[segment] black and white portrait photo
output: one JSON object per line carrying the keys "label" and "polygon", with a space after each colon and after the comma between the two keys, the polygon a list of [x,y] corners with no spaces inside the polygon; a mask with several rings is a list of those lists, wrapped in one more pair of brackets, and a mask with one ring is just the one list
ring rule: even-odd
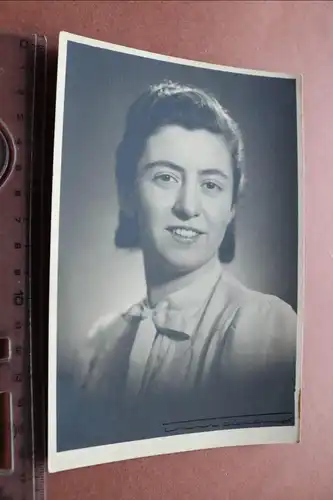
{"label": "black and white portrait photo", "polygon": [[301,273],[299,105],[299,80],[292,76],[227,68],[147,53],[62,33],[59,47],[52,208],[49,327],[49,470],[54,471],[157,454],[245,444],[294,443],[299,440],[298,402],[300,383],[300,280]]}

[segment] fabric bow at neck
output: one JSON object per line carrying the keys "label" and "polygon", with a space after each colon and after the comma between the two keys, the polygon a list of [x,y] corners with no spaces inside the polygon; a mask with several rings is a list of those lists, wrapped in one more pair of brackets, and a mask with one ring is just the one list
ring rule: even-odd
{"label": "fabric bow at neck", "polygon": [[195,332],[202,314],[203,314],[215,287],[221,276],[222,269],[219,262],[214,262],[210,270],[199,276],[187,286],[172,293],[159,303],[153,308],[149,307],[149,303],[146,299],[131,307],[125,315],[130,319],[135,318],[141,321],[152,321],[158,332],[176,340],[185,340],[190,338]]}
{"label": "fabric bow at neck", "polygon": [[187,314],[185,315],[183,311],[172,306],[169,300],[165,300],[155,306],[154,308],[150,308],[144,301],[131,307],[127,312],[125,316],[130,319],[135,318],[141,321],[147,321],[151,320],[153,322],[156,329],[159,333],[167,336],[175,340],[188,340],[191,335],[191,324],[193,320],[193,317],[197,310],[192,314]]}

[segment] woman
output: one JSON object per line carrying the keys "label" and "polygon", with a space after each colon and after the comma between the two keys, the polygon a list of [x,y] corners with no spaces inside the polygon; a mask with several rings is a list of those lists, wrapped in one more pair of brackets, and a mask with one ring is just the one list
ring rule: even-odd
{"label": "woman", "polygon": [[[184,422],[195,421],[192,431],[220,425],[250,426],[292,423],[294,408],[294,378],[296,343],[296,315],[289,306],[276,297],[249,290],[229,275],[222,264],[233,260],[235,249],[234,219],[237,203],[244,181],[243,143],[237,125],[214,97],[199,89],[170,82],[152,86],[132,105],[128,114],[124,136],[117,152],[116,174],[120,203],[119,224],[116,234],[116,247],[121,248],[141,248],[143,255],[147,292],[146,298],[116,319],[103,319],[90,331],[89,340],[82,354],[83,380],[78,411],[76,446],[80,447],[167,435],[167,431],[184,432]],[[284,415],[277,423],[277,414]]]}

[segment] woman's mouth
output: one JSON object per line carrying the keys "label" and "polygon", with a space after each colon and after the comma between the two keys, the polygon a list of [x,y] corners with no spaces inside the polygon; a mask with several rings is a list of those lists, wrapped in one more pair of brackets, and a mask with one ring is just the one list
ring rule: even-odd
{"label": "woman's mouth", "polygon": [[198,230],[194,228],[185,227],[181,226],[174,226],[172,227],[168,227],[167,229],[175,240],[178,242],[183,243],[192,243],[198,240],[200,236],[204,234],[203,232]]}

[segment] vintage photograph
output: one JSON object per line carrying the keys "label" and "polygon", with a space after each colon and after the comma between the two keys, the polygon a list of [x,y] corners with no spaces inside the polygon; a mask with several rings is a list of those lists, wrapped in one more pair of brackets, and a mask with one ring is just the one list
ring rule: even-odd
{"label": "vintage photograph", "polygon": [[52,203],[49,318],[49,470],[54,471],[157,454],[245,444],[296,443],[299,439],[299,398],[301,382],[302,250],[301,212],[300,79],[294,76],[232,68],[168,57],[61,33],[59,47]]}

